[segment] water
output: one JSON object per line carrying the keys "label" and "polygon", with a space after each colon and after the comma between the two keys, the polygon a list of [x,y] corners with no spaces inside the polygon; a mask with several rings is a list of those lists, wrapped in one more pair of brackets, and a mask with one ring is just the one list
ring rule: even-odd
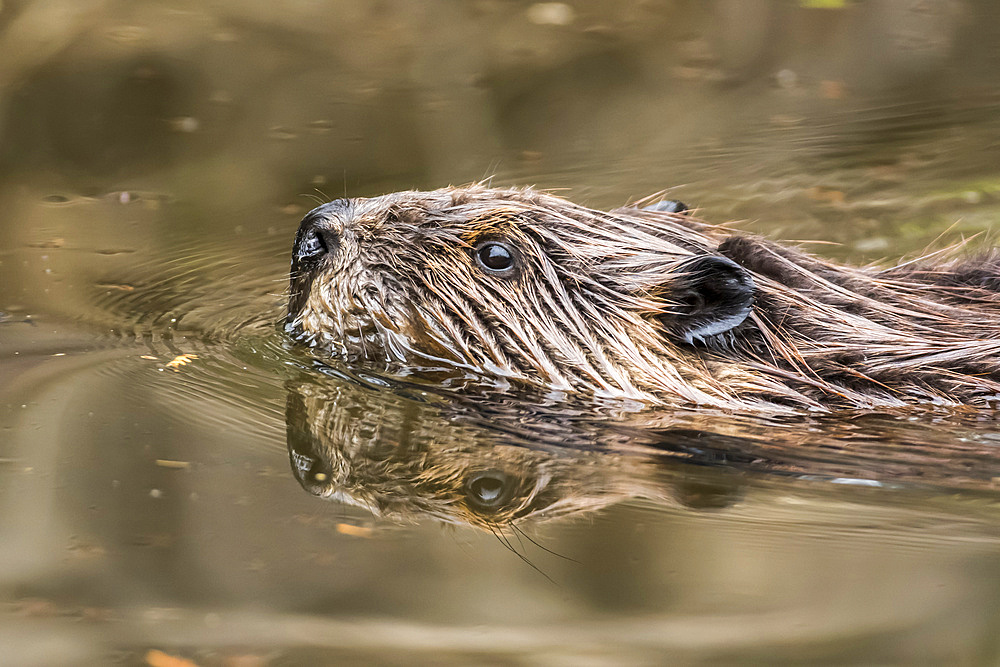
{"label": "water", "polygon": [[322,362],[289,344],[279,331],[291,240],[301,215],[326,199],[490,179],[495,184],[536,184],[595,207],[614,207],[664,189],[714,222],[742,220],[749,228],[847,262],[888,262],[953,243],[988,244],[1000,209],[1000,14],[983,1],[772,2],[474,3],[420,7],[394,2],[219,3],[7,0],[0,10],[0,664],[166,664],[171,656],[201,665],[430,664],[996,664],[998,646],[1000,430],[995,415],[940,408],[764,421],[700,411],[656,412],[632,404],[451,390]]}

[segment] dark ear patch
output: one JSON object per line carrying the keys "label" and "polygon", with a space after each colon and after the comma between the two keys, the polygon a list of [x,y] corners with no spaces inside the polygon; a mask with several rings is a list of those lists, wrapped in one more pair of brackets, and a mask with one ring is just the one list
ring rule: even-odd
{"label": "dark ear patch", "polygon": [[683,264],[670,297],[676,305],[662,319],[668,331],[675,337],[688,344],[702,343],[714,336],[727,332],[740,325],[749,315],[752,310],[754,298],[754,283],[751,274],[730,259],[715,255],[703,255],[694,257]]}
{"label": "dark ear patch", "polygon": [[644,207],[642,210],[658,212],[664,212],[684,214],[690,213],[689,207],[685,204],[677,200],[663,200]]}

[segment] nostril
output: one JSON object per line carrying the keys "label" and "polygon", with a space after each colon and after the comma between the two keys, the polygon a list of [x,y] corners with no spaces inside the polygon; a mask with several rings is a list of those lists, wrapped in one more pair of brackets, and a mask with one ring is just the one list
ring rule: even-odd
{"label": "nostril", "polygon": [[328,248],[326,243],[319,232],[315,227],[304,231],[296,245],[295,252],[296,258],[300,260],[314,259],[328,252]]}
{"label": "nostril", "polygon": [[293,262],[317,262],[328,254],[335,254],[340,247],[344,221],[350,217],[351,200],[335,200],[311,210],[301,221],[293,247]]}
{"label": "nostril", "polygon": [[331,230],[312,221],[306,221],[301,226],[297,236],[293,251],[294,260],[302,262],[316,261],[328,254],[336,252],[340,242],[340,238],[336,231]]}

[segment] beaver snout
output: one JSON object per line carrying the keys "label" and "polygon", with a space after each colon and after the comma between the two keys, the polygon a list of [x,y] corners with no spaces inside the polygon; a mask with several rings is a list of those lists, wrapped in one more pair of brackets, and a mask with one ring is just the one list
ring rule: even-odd
{"label": "beaver snout", "polygon": [[340,240],[339,225],[335,222],[350,204],[344,200],[336,200],[313,210],[302,220],[295,241],[293,249],[293,258],[299,262],[307,262],[316,261],[329,254],[334,252],[339,248]]}
{"label": "beaver snout", "polygon": [[341,247],[344,230],[344,221],[351,213],[352,203],[347,200],[337,200],[323,205],[309,212],[300,223],[293,246],[290,275],[288,311],[286,326],[290,332],[297,329],[297,315],[301,312],[308,300],[313,281],[319,272],[331,268],[330,258],[335,257]]}
{"label": "beaver snout", "polygon": [[293,252],[294,258],[300,262],[316,260],[329,252],[330,244],[326,234],[315,226],[300,233],[296,241]]}

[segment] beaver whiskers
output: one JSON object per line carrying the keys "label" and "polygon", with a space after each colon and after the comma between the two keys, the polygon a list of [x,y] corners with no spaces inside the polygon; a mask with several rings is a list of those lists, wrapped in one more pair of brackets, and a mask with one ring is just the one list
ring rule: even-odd
{"label": "beaver whiskers", "polygon": [[916,402],[983,405],[1000,391],[1000,263],[994,255],[977,263],[911,264],[881,271],[837,265],[763,239],[704,224],[674,211],[627,208],[603,213],[530,189],[497,189],[475,186],[330,202],[309,213],[300,225],[293,253],[286,328],[293,337],[336,356],[390,365],[455,366],[488,376],[564,390],[628,397],[661,404],[701,404],[744,410],[896,406]]}

